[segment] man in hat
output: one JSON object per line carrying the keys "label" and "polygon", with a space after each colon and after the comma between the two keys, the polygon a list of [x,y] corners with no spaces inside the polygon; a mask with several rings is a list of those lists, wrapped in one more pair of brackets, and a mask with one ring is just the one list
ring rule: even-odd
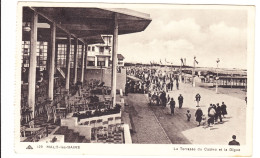
{"label": "man in hat", "polygon": [[173,98],[172,97],[170,103],[171,115],[174,115],[175,102]]}
{"label": "man in hat", "polygon": [[179,106],[179,108],[182,108],[183,102],[183,96],[180,94],[178,98]]}
{"label": "man in hat", "polygon": [[197,106],[195,107],[199,107],[199,104],[201,97],[199,93],[197,93],[195,97],[196,103],[197,101]]}

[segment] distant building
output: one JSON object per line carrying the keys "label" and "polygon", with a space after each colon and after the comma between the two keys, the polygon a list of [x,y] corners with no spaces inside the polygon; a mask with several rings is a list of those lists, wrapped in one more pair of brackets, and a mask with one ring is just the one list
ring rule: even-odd
{"label": "distant building", "polygon": [[87,67],[88,66],[87,68],[96,67],[101,67],[99,66],[108,67],[109,65],[110,58],[112,54],[112,35],[101,35],[104,41],[104,43],[89,45],[88,48]]}
{"label": "distant building", "polygon": [[125,59],[123,55],[121,54],[117,54],[118,62],[118,66],[124,66],[124,59]]}

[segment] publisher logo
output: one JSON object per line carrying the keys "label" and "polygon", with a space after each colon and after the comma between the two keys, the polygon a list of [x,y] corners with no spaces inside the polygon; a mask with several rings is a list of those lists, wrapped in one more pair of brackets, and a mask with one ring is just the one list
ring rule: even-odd
{"label": "publisher logo", "polygon": [[25,149],[33,149],[31,145],[30,145]]}

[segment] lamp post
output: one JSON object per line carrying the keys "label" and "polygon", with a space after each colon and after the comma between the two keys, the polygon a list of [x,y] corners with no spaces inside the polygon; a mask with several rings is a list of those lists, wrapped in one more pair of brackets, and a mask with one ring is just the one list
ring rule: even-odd
{"label": "lamp post", "polygon": [[192,86],[195,87],[195,70],[196,62],[198,65],[198,62],[196,60],[196,56],[194,56],[193,68],[192,77]]}
{"label": "lamp post", "polygon": [[182,71],[183,59],[181,57],[180,61],[181,59],[180,70],[180,76],[179,79],[181,83],[182,81]]}
{"label": "lamp post", "polygon": [[219,80],[218,73],[218,64],[220,61],[218,57],[216,61],[217,62],[217,66],[216,73],[217,73],[216,80],[216,93],[218,93],[218,78]]}
{"label": "lamp post", "polygon": [[105,66],[103,62],[100,62],[101,70],[101,84],[103,81],[103,71],[102,67]]}

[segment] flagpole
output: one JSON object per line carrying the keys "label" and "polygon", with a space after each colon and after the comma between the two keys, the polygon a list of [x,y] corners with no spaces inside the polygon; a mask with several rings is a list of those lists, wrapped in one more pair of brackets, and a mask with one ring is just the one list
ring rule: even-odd
{"label": "flagpole", "polygon": [[217,73],[216,78],[216,93],[218,93],[218,63],[220,62],[219,57],[216,62],[217,62],[217,66],[216,73]]}
{"label": "flagpole", "polygon": [[196,60],[196,57],[194,56],[193,68],[192,79],[192,86],[195,87],[195,66],[196,62],[195,64]]}
{"label": "flagpole", "polygon": [[180,73],[180,75],[179,79],[182,84],[182,67],[183,59],[181,58]]}

